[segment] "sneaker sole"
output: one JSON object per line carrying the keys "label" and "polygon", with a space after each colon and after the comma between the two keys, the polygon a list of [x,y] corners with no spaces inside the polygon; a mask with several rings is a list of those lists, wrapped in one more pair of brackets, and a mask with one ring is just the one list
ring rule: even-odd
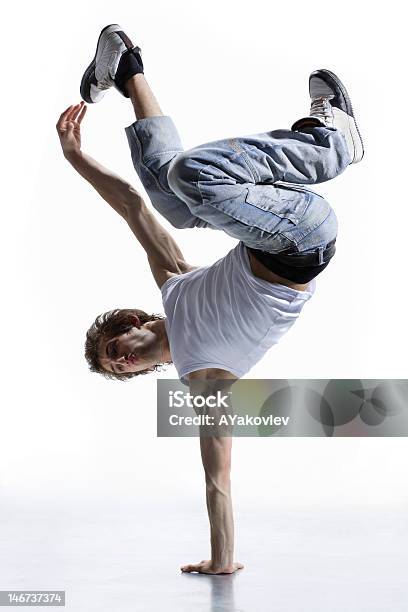
{"label": "sneaker sole", "polygon": [[89,65],[86,69],[81,80],[80,89],[80,94],[84,101],[91,104],[95,102],[90,98],[91,81],[91,77],[95,70],[96,58],[98,54],[99,45],[102,43],[102,38],[110,34],[119,30],[122,31],[121,27],[117,24],[110,24],[101,30],[97,43],[95,54],[93,59]]}
{"label": "sneaker sole", "polygon": [[351,163],[357,163],[362,160],[364,153],[364,147],[363,140],[356,121],[350,97],[344,85],[337,75],[326,69],[321,69],[313,72],[310,76],[311,79],[314,76],[325,75],[328,79],[328,83],[332,82],[339,90],[343,98],[347,111],[349,132],[353,143],[354,151],[354,157]]}

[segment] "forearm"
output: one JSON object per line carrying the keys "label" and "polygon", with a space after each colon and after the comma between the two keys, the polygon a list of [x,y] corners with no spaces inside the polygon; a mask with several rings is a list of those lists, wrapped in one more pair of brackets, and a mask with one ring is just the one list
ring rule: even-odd
{"label": "forearm", "polygon": [[117,212],[126,219],[129,208],[140,206],[142,202],[142,198],[130,184],[119,176],[109,170],[85,153],[80,151],[66,155],[66,158],[74,169],[86,180],[88,181],[107,203]]}
{"label": "forearm", "polygon": [[192,269],[185,260],[176,242],[148,209],[139,193],[126,181],[100,164],[81,150],[81,140],[80,125],[87,108],[81,103],[70,107],[62,113],[56,126],[65,158],[84,179],[89,182],[107,203],[119,214],[124,218],[137,239],[146,252],[151,270],[159,288],[173,274],[179,274]]}
{"label": "forearm", "polygon": [[108,204],[126,220],[131,230],[147,253],[149,260],[157,261],[163,267],[173,272],[183,272],[184,258],[178,246],[170,234],[165,230],[146,206],[143,199],[134,187],[126,181],[100,164],[90,156],[78,150],[75,154],[67,156],[68,161],[82,177],[89,182]]}
{"label": "forearm", "polygon": [[[213,574],[231,573],[243,568],[242,564],[234,561],[234,527],[231,491],[231,480],[232,426],[222,424],[220,416],[231,412],[232,408],[229,402],[220,409],[206,402],[205,408],[195,408],[197,415],[208,417],[207,423],[200,426],[200,447],[205,476],[207,510],[210,524],[211,559],[197,564],[183,566],[182,571],[194,571]],[[199,370],[189,374],[189,383],[190,391],[193,396],[210,397],[221,391],[226,398],[230,397],[230,388],[234,381],[234,376],[225,370],[210,369]]]}
{"label": "forearm", "polygon": [[234,533],[233,512],[231,494],[231,488],[229,478],[220,480],[216,478],[212,478],[206,475],[206,495],[207,507],[210,525],[211,543],[211,557],[212,563],[215,569],[227,568],[233,565],[234,547]]}

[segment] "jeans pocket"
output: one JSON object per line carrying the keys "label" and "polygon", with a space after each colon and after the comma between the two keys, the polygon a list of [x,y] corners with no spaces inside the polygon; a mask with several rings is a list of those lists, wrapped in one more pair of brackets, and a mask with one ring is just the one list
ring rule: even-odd
{"label": "jeans pocket", "polygon": [[300,222],[307,208],[310,197],[310,193],[306,192],[277,187],[273,185],[263,184],[265,185],[257,185],[249,186],[246,202],[261,210],[271,213],[283,219],[287,219],[296,225]]}

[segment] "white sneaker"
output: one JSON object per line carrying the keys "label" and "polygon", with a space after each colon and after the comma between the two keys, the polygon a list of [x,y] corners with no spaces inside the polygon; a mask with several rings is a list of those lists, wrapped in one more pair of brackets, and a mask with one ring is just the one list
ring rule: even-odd
{"label": "white sneaker", "polygon": [[313,71],[309,79],[309,90],[311,101],[310,115],[299,120],[292,126],[292,130],[299,130],[306,127],[321,126],[338,129],[345,137],[351,158],[351,163],[357,163],[363,158],[364,152],[363,142],[356,122],[350,98],[345,87],[339,78],[331,71],[324,69]]}
{"label": "white sneaker", "polygon": [[118,24],[112,24],[105,27],[101,32],[98,39],[95,56],[85,71],[81,80],[80,91],[82,98],[89,103],[96,103],[101,100],[109,88],[116,86],[123,95],[127,96],[124,85],[115,81],[117,75],[120,62],[124,55],[131,53],[133,57],[133,61],[137,63],[138,67],[133,73],[139,72],[143,72],[143,65],[140,55],[140,49],[136,47]]}

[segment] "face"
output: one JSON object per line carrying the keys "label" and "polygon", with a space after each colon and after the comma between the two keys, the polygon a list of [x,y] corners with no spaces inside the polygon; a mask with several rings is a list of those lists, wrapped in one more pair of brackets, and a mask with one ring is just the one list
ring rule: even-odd
{"label": "face", "polygon": [[161,362],[161,349],[159,340],[156,334],[151,331],[148,324],[141,325],[136,316],[133,327],[127,332],[115,337],[109,338],[103,338],[100,344],[99,355],[99,359],[102,366],[105,370],[116,374],[131,373],[147,369]]}

